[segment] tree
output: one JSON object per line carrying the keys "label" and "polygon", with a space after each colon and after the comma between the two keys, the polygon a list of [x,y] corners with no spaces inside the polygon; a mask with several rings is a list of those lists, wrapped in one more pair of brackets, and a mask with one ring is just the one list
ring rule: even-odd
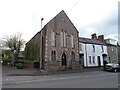
{"label": "tree", "polygon": [[7,48],[11,51],[13,59],[12,61],[14,65],[14,61],[17,60],[18,55],[20,51],[23,47],[25,42],[23,38],[22,40],[22,34],[20,33],[16,33],[16,34],[8,36],[7,36],[4,38],[3,39],[5,42],[5,47],[9,47]]}

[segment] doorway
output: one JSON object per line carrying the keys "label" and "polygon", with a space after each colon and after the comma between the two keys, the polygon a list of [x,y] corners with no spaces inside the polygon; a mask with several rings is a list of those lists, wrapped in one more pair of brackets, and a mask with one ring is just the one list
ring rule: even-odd
{"label": "doorway", "polygon": [[63,53],[61,58],[62,62],[62,66],[66,66],[67,64],[66,55],[67,54]]}
{"label": "doorway", "polygon": [[79,65],[80,63],[83,67],[84,65],[84,54],[79,54]]}
{"label": "doorway", "polygon": [[98,55],[98,65],[100,68],[101,64],[100,55],[99,57]]}

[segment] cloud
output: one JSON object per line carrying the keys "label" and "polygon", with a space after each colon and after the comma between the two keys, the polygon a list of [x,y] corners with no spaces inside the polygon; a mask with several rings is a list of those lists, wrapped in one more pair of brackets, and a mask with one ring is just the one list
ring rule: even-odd
{"label": "cloud", "polygon": [[113,38],[117,40],[118,38],[118,14],[117,9],[112,9],[111,12],[110,12],[106,15],[107,16],[101,19],[97,22],[89,23],[91,24],[81,26],[77,26],[77,27],[80,32],[80,36],[88,37],[89,36],[90,37],[92,33],[97,33],[98,35],[102,34],[105,35],[106,38]]}
{"label": "cloud", "polygon": [[26,41],[30,40],[41,28],[40,23],[41,25],[41,18],[45,18],[43,22],[43,26],[44,25],[50,20],[57,14],[62,10],[65,10],[67,14],[79,31],[80,32],[80,36],[88,37],[89,36],[93,33],[95,32],[99,34],[103,34],[107,36],[109,36],[112,34],[116,34],[117,32],[117,22],[116,24],[117,18],[117,1],[119,0],[1,0],[0,3],[0,12],[1,10],[0,19],[0,35],[1,33],[0,37],[4,36],[5,35],[9,35],[13,34],[17,32],[22,32],[23,34],[23,39],[24,37]]}

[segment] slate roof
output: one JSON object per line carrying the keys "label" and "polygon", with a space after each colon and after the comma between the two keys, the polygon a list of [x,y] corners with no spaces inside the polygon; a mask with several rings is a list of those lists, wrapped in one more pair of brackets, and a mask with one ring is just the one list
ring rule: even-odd
{"label": "slate roof", "polygon": [[101,45],[105,45],[106,47],[106,43],[99,40],[86,38],[80,37],[79,38],[79,42],[85,43],[88,44],[92,44]]}

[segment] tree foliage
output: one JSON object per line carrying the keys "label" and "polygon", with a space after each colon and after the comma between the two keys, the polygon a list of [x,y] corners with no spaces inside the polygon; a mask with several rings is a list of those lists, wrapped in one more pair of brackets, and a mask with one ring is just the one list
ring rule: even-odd
{"label": "tree foliage", "polygon": [[[16,34],[4,37],[3,39],[5,42],[5,47],[7,47],[11,52],[11,53],[15,54],[13,53],[16,52],[16,57],[17,57],[20,51],[23,47],[25,42],[23,38],[22,40],[22,34],[20,33],[16,33]],[[13,57],[14,59],[14,54]]]}

